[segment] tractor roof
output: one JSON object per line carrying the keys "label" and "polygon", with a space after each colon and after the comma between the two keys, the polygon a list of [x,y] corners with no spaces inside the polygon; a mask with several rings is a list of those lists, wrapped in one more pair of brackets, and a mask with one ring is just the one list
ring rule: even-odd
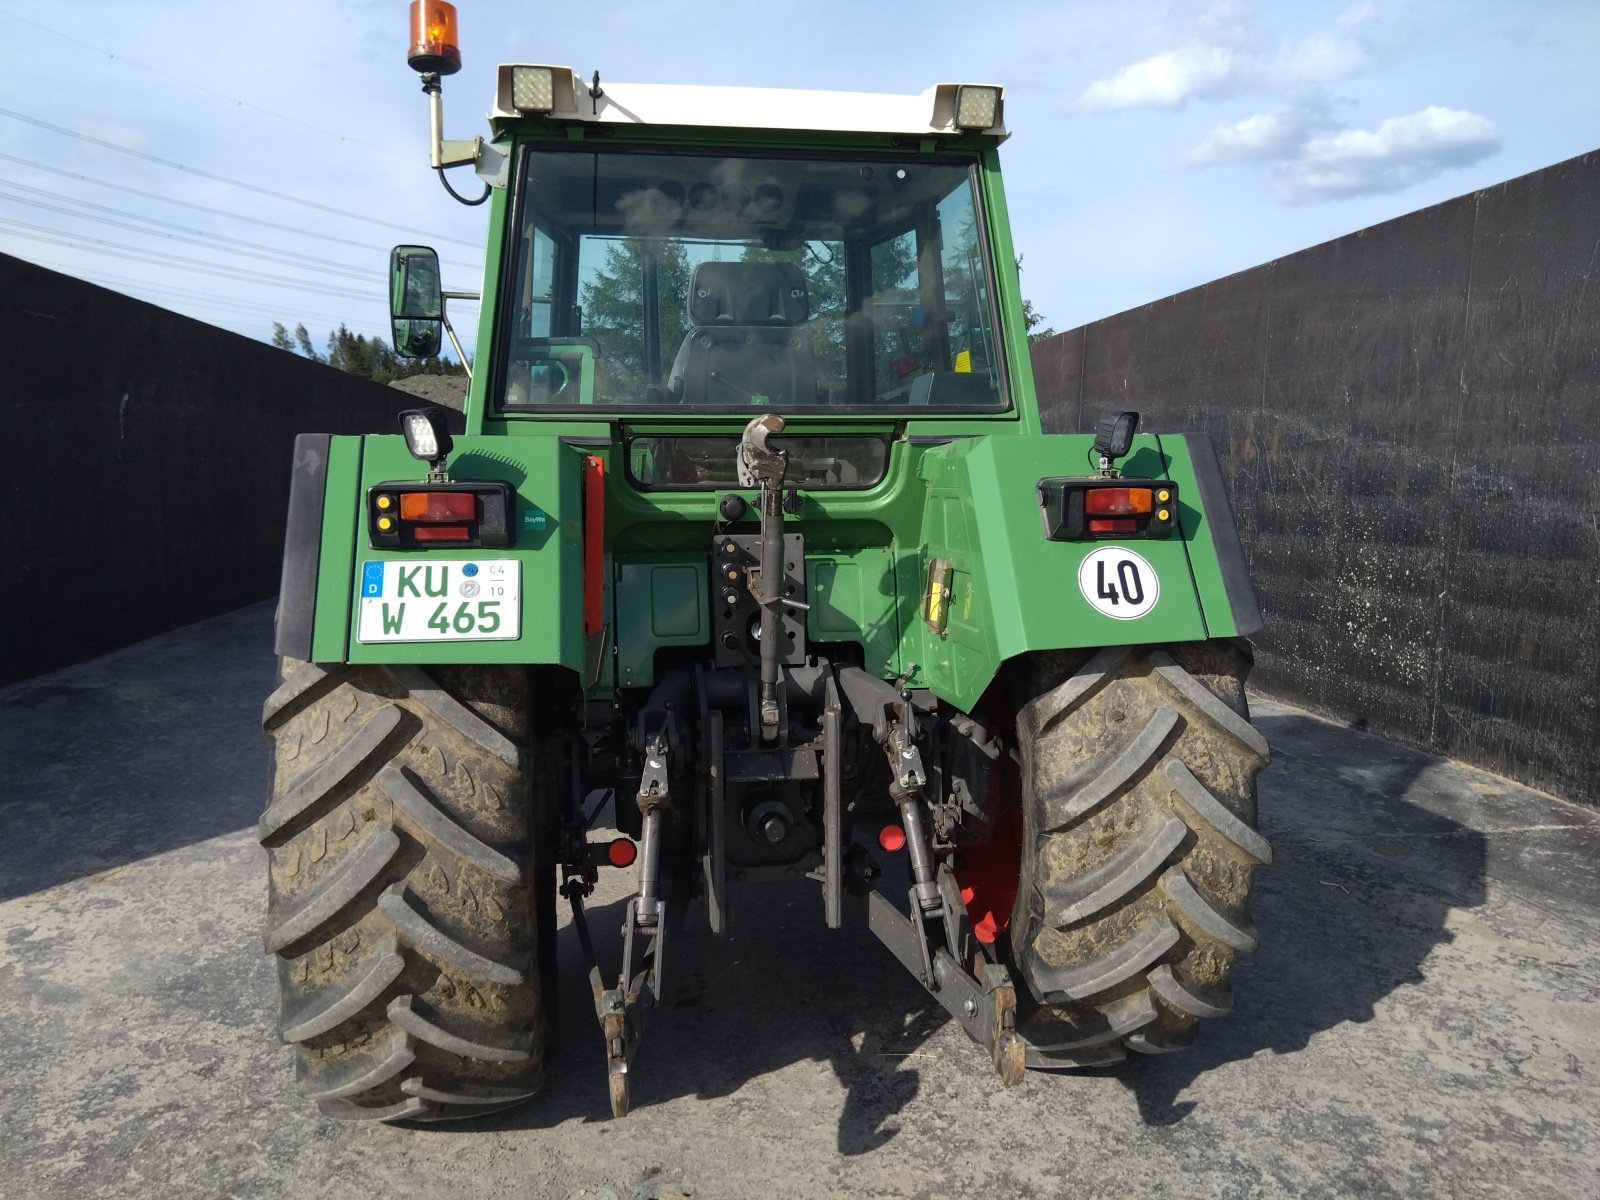
{"label": "tractor roof", "polygon": [[[995,85],[944,83],[915,95],[741,87],[689,86],[602,82],[598,94],[567,67],[504,64],[498,68],[496,103],[489,120],[497,132],[522,117],[536,115],[546,119],[617,124],[894,134],[928,136],[976,133],[999,141],[1008,136],[1003,122],[1003,89]],[[964,89],[991,93],[989,115],[989,125],[956,124],[959,93]]]}

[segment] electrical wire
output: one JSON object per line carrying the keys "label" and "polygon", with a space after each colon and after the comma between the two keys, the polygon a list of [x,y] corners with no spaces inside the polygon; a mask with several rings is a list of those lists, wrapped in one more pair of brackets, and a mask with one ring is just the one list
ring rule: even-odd
{"label": "electrical wire", "polygon": [[[280,192],[128,147],[112,141],[77,132],[0,106],[0,115],[87,143],[195,176],[219,182],[281,201],[298,205],[347,219],[414,234],[414,230],[408,226]],[[476,244],[467,240],[443,235],[435,235],[435,240],[476,248]]]}
{"label": "electrical wire", "polygon": [[[132,221],[119,220],[114,217],[62,211],[61,204],[75,205],[105,213],[116,213],[120,211],[87,202],[57,196],[48,192],[0,180],[0,189],[19,189],[50,197],[50,202],[0,193],[0,200],[42,208],[63,217],[76,217],[154,237],[220,250],[225,253],[263,257],[295,268],[351,277],[371,282],[374,270],[337,263],[260,244],[193,229],[130,213],[119,213]],[[182,232],[168,234],[130,222],[142,222]]]}
{"label": "electrical wire", "polygon": [[[310,229],[274,222],[231,210],[208,206],[106,180],[84,175],[22,157],[0,152],[0,159],[66,178],[148,199],[267,228],[383,254],[389,253],[389,247],[355,240]],[[441,263],[482,275],[482,263],[464,263],[459,260],[441,258]]]}
{"label": "electrical wire", "polygon": [[0,10],[7,19],[25,24],[82,47],[105,55],[109,59],[134,67],[175,83],[281,120],[337,138],[342,143],[359,147],[397,159],[405,159],[409,157],[394,151],[359,141],[339,132],[238,98],[161,70],[45,25],[30,18],[8,10]]}
{"label": "electrical wire", "polygon": [[[155,284],[139,279],[96,270],[90,275],[75,276],[85,282],[125,294],[156,295],[208,308],[223,308],[268,317],[288,328],[283,307],[266,302],[226,296],[215,293]],[[342,323],[350,327],[350,314],[335,314],[295,307],[290,320],[301,325],[308,319],[329,323],[333,328]],[[40,266],[65,273],[82,268],[75,264],[39,257],[28,260]],[[377,336],[368,323],[359,323],[353,330],[371,336]]]}
{"label": "electrical wire", "polygon": [[93,237],[79,239],[47,227],[0,217],[0,225],[14,229],[14,236],[80,250],[87,250],[157,266],[170,267],[249,282],[261,282],[319,294],[348,299],[384,301],[382,293],[341,290],[304,280],[235,268],[174,255],[162,254]]}
{"label": "electrical wire", "polygon": [[443,168],[436,168],[440,180],[448,194],[464,205],[471,207],[480,205],[487,201],[492,193],[492,187],[485,182],[483,192],[477,199],[469,199],[458,193],[450,183]]}
{"label": "electrical wire", "polygon": [[[286,326],[284,306],[266,302],[174,287],[167,283],[153,283],[140,279],[108,273],[96,267],[91,268],[93,274],[85,275],[82,264],[31,254],[26,260],[36,264],[112,290],[127,288],[154,295],[163,295],[182,301],[210,306],[219,306],[267,317]],[[376,329],[369,324],[358,321],[353,325],[350,313],[336,314],[307,309],[292,304],[293,320],[302,325],[307,318],[329,323],[330,328],[343,324],[353,332],[381,339],[388,336],[388,328]],[[463,335],[463,344],[471,350],[475,347],[475,338]],[[142,259],[124,255],[141,264]]]}

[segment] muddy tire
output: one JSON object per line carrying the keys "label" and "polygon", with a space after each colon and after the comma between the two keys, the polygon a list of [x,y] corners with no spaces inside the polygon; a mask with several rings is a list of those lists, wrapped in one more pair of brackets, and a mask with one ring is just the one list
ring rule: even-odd
{"label": "muddy tire", "polygon": [[472,1116],[524,1100],[541,1086],[547,1027],[537,946],[553,897],[537,893],[528,747],[529,685],[526,670],[511,668],[328,667],[287,659],[262,715],[272,752],[270,799],[257,831],[269,855],[269,906],[263,947],[276,958],[280,988],[280,1035],[296,1048],[298,1088],[329,1118],[425,1121]]}
{"label": "muddy tire", "polygon": [[1249,723],[1243,685],[1249,661],[1242,643],[1212,642],[1029,656],[1014,675],[1023,813],[1022,875],[1007,937],[1013,966],[1032,997],[1018,1016],[1043,1065],[1090,1066],[1119,1061],[1127,1049],[1153,1054],[1188,1046],[1200,1019],[1227,1013],[1233,1004],[1228,978],[1238,955],[1256,949],[1249,905],[1253,873],[1272,853],[1256,829],[1255,777],[1268,761],[1267,743]]}

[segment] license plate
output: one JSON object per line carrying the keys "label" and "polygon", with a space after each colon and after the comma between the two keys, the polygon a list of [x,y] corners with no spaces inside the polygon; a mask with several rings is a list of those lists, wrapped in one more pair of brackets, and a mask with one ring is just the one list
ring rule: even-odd
{"label": "license plate", "polygon": [[357,638],[359,642],[415,642],[516,639],[520,632],[520,563],[515,560],[490,560],[466,561],[388,562],[366,561],[362,562]]}

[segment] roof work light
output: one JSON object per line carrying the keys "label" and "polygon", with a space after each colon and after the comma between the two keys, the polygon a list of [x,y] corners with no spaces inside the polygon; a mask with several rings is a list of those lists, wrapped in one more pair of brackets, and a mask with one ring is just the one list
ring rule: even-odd
{"label": "roof work light", "polygon": [[962,130],[985,130],[998,124],[1001,92],[1000,87],[984,85],[959,85],[956,91],[955,110],[955,124]]}
{"label": "roof work light", "polygon": [[555,89],[554,69],[547,66],[525,65],[515,65],[511,67],[512,105],[520,113],[548,113],[553,110]]}
{"label": "roof work light", "polygon": [[446,75],[458,72],[462,64],[458,43],[456,10],[454,5],[443,0],[414,0],[410,7],[410,43],[407,62],[416,72]]}

